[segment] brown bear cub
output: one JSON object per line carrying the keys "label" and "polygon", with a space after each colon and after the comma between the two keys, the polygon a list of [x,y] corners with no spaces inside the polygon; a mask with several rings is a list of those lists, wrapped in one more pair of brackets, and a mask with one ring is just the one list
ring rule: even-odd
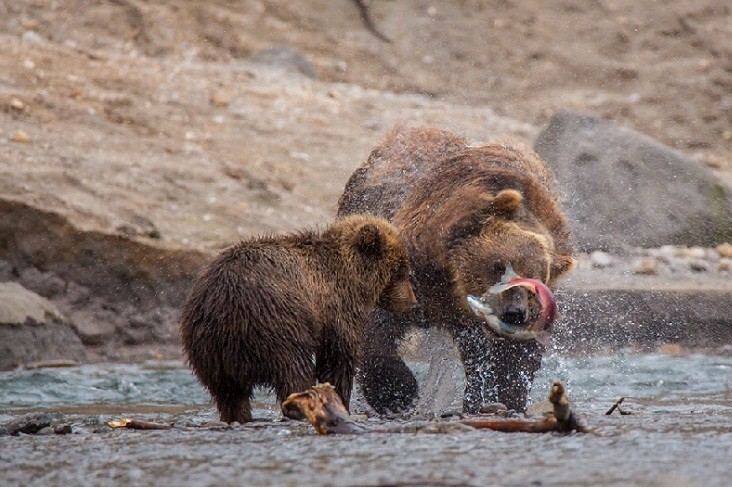
{"label": "brown bear cub", "polygon": [[323,232],[307,231],[289,235],[253,238],[226,249],[212,262],[195,283],[184,306],[181,323],[183,345],[192,369],[214,399],[223,422],[247,422],[252,420],[250,401],[254,386],[272,386],[280,404],[290,394],[308,389],[318,382],[330,382],[348,407],[356,367],[363,347],[365,322],[370,310],[375,306],[394,312],[407,312],[417,304],[409,279],[410,272],[407,251],[395,229],[383,219],[367,216],[354,215],[339,219]]}

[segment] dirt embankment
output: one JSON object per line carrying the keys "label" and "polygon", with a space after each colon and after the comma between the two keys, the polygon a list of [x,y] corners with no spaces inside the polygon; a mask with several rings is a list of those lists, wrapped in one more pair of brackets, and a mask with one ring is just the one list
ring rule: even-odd
{"label": "dirt embankment", "polygon": [[[0,279],[17,281],[55,302],[94,352],[106,358],[178,355],[175,313],[192,277],[212,252],[248,234],[289,230],[329,220],[347,176],[395,123],[438,125],[477,140],[508,138],[531,145],[540,125],[559,107],[597,113],[649,134],[708,165],[729,181],[732,145],[728,114],[730,106],[730,6],[722,1],[681,2],[565,1],[548,6],[535,0],[497,1],[369,1],[375,22],[395,42],[383,43],[366,30],[353,3],[347,0],[225,2],[132,1],[63,2],[24,0],[0,4],[0,197],[3,217],[0,236]],[[275,45],[297,50],[260,53]]]}

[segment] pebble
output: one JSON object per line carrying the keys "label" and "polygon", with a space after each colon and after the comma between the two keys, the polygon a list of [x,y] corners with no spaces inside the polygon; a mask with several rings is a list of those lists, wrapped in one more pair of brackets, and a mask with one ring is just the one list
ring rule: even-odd
{"label": "pebble", "polygon": [[227,107],[230,102],[230,98],[225,94],[221,91],[214,91],[210,96],[209,101],[213,106],[220,107]]}
{"label": "pebble", "polygon": [[719,255],[724,258],[732,258],[732,244],[726,242],[721,244],[716,247],[716,250]]}
{"label": "pebble", "polygon": [[717,264],[717,270],[721,272],[725,272],[732,271],[732,259],[728,258],[721,258]]}
{"label": "pebble", "polygon": [[693,247],[685,250],[685,255],[690,258],[698,260],[706,258],[706,249],[699,247]]}
{"label": "pebble", "polygon": [[441,418],[445,418],[454,417],[463,418],[463,413],[457,410],[447,410],[443,412],[440,415]]}
{"label": "pebble", "polygon": [[446,423],[438,423],[437,433],[448,434],[456,434],[475,430],[474,428],[459,422],[448,422]]}
{"label": "pebble", "polygon": [[660,260],[666,263],[666,264],[670,264],[673,260],[675,256],[675,250],[674,246],[668,245],[664,245],[655,251],[655,256]]}
{"label": "pebble", "polygon": [[646,258],[637,261],[634,267],[633,273],[639,275],[657,275],[659,267],[658,264],[658,260],[651,258]]}
{"label": "pebble", "polygon": [[681,345],[673,343],[665,343],[658,347],[657,352],[661,354],[672,355],[679,355],[683,353],[683,349]]}
{"label": "pebble", "polygon": [[593,267],[598,268],[606,268],[612,266],[614,261],[613,257],[609,254],[605,252],[601,251],[593,251],[590,255],[590,259]]}
{"label": "pebble", "polygon": [[14,142],[23,143],[27,143],[31,142],[32,139],[30,135],[26,132],[22,130],[18,130],[16,133],[11,136],[10,140]]}
{"label": "pebble", "polygon": [[496,403],[490,403],[482,405],[479,411],[482,414],[496,414],[500,412],[508,412],[507,406],[502,403],[494,402]]}
{"label": "pebble", "polygon": [[688,264],[691,271],[696,272],[706,272],[710,270],[710,264],[702,259],[691,259]]}
{"label": "pebble", "polygon": [[26,104],[21,100],[17,98],[12,98],[10,101],[10,107],[15,110],[20,111],[21,111],[25,110],[26,106]]}
{"label": "pebble", "polygon": [[27,30],[21,36],[23,41],[28,43],[35,44],[40,44],[44,43],[43,37],[37,33],[31,30]]}

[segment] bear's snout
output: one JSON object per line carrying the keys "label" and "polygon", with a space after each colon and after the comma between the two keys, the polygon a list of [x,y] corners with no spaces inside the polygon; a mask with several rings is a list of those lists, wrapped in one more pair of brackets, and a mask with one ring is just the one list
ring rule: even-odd
{"label": "bear's snout", "polygon": [[504,322],[514,325],[520,325],[526,323],[527,319],[527,308],[522,306],[513,304],[508,304],[503,310],[500,318]]}

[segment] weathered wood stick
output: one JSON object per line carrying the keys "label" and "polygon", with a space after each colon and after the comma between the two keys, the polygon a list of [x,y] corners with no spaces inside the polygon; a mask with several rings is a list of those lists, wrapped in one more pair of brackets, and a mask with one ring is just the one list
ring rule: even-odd
{"label": "weathered wood stick", "polygon": [[119,421],[112,421],[108,422],[108,426],[115,428],[126,428],[140,430],[167,430],[172,428],[172,425],[168,424],[143,421],[136,420],[132,419],[123,419]]}
{"label": "weathered wood stick", "polygon": [[552,416],[538,421],[511,419],[486,419],[461,421],[461,423],[477,429],[486,429],[504,432],[516,432],[537,433],[556,432],[558,429],[558,421]]}
{"label": "weathered wood stick", "polygon": [[623,415],[630,415],[633,413],[623,410],[620,406],[623,402],[625,399],[625,397],[621,397],[605,414],[606,415],[610,415],[617,409],[620,414]]}
{"label": "weathered wood stick", "polygon": [[68,359],[52,359],[54,360],[49,360],[27,363],[23,364],[22,368],[27,370],[31,370],[43,368],[53,368],[72,367],[81,365],[78,361]]}

